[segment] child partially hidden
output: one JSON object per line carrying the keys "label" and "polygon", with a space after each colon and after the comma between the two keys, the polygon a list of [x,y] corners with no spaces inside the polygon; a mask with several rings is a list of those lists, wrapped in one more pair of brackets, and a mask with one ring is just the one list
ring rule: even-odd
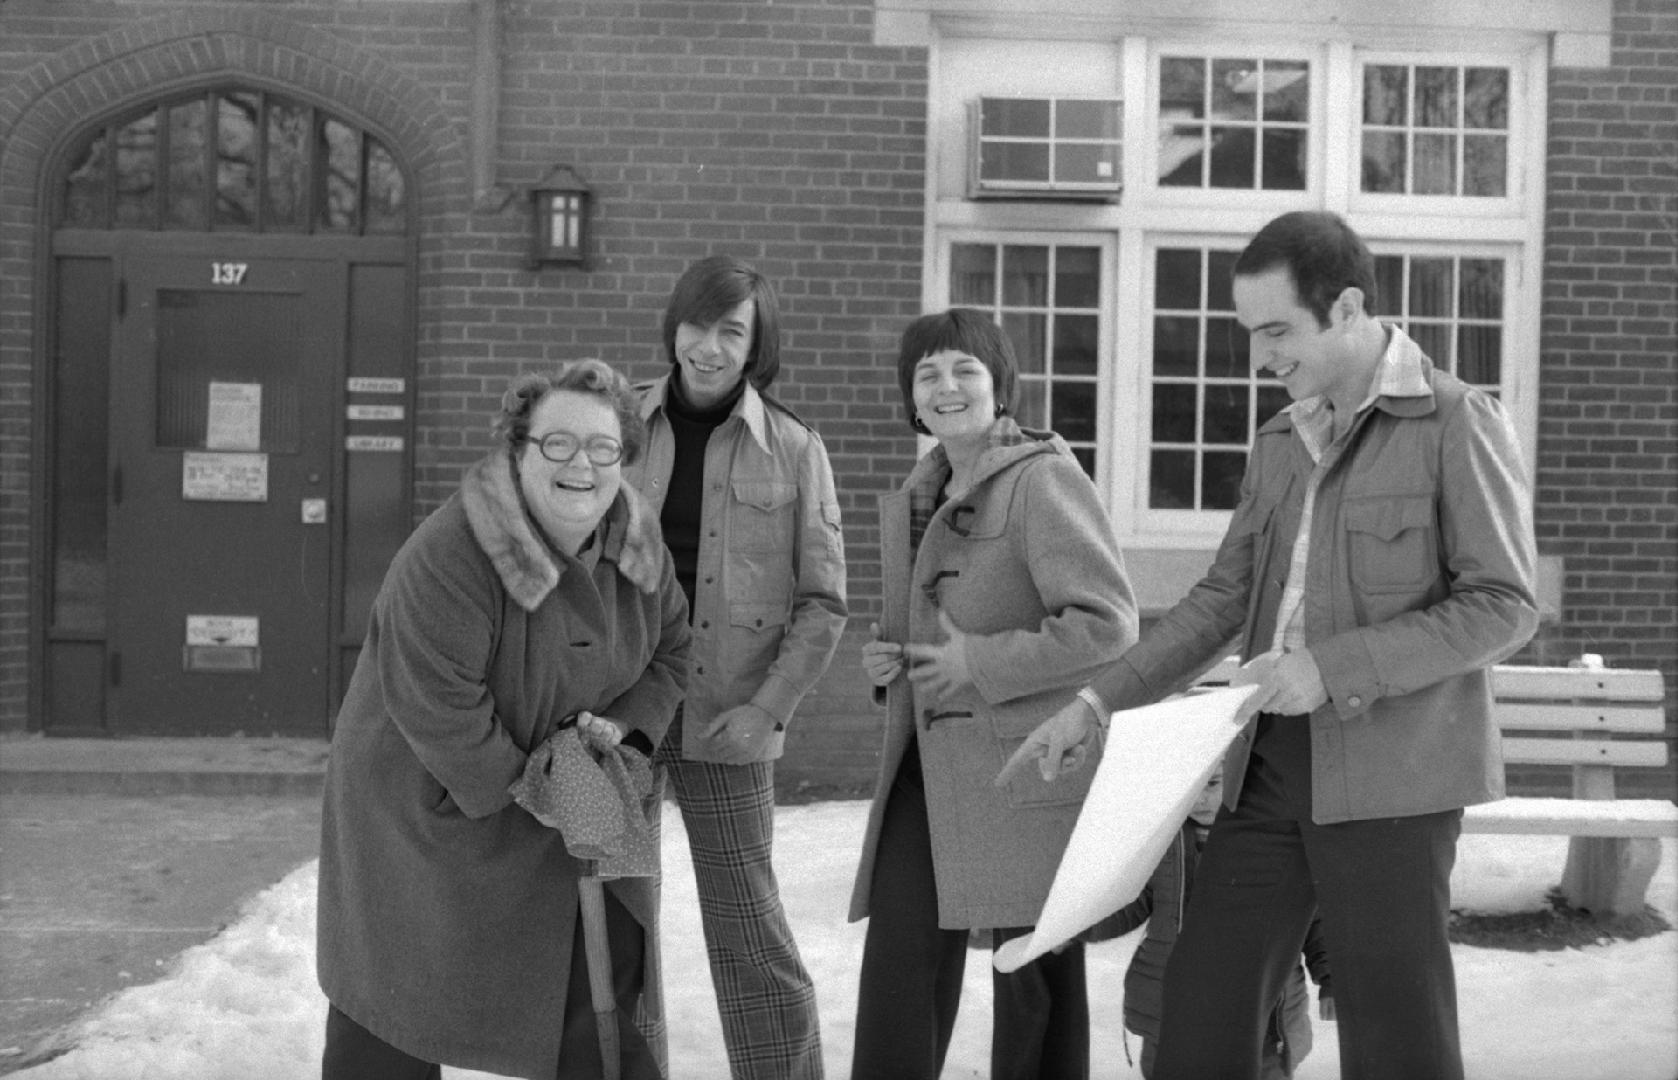
{"label": "child partially hidden", "polygon": [[[1125,975],[1124,1028],[1142,1037],[1141,1072],[1145,1080],[1152,1075],[1159,1031],[1165,967],[1181,927],[1199,855],[1222,799],[1222,769],[1214,771],[1175,838],[1136,900],[1092,926],[1082,937],[1088,943],[1115,939],[1147,923],[1144,940],[1138,945]],[[1291,1076],[1312,1047],[1312,1036],[1305,966],[1319,987],[1319,1017],[1332,1022],[1334,1015],[1328,960],[1320,938],[1318,922],[1313,920],[1304,943],[1302,964],[1295,967],[1274,1010],[1263,1050],[1262,1080],[1281,1080]]]}

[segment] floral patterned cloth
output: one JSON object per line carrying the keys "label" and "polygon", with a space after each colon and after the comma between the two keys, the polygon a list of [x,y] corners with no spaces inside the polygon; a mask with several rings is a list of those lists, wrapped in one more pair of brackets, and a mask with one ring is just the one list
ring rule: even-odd
{"label": "floral patterned cloth", "polygon": [[645,755],[622,745],[598,756],[583,744],[574,725],[557,732],[530,753],[524,774],[509,788],[515,800],[542,823],[561,832],[568,852],[579,860],[595,860],[595,874],[601,878],[657,876],[660,867],[656,800],[651,764]]}

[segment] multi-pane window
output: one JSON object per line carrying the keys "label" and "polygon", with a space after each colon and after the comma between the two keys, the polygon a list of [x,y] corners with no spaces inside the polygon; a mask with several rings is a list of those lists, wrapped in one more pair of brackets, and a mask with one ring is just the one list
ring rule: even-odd
{"label": "multi-pane window", "polygon": [[954,243],[950,248],[949,304],[986,310],[1002,325],[1015,349],[1020,369],[1021,399],[1018,417],[1023,426],[1052,429],[1063,436],[1090,476],[1095,476],[1100,325],[1102,290],[1101,249],[1097,246],[1070,244]]}
{"label": "multi-pane window", "polygon": [[1306,61],[1262,58],[1213,58],[1193,56],[1165,56],[1160,59],[1158,110],[1158,183],[1164,187],[1264,190],[1304,190],[1308,171],[1310,67]]}
{"label": "multi-pane window", "polygon": [[406,232],[407,198],[405,180],[391,153],[378,139],[315,108],[263,91],[225,87],[166,100],[124,120],[92,129],[71,157],[59,207],[59,225],[93,228],[389,234]]}
{"label": "multi-pane window", "polygon": [[[1087,42],[1063,58],[1057,41],[1029,40],[1007,54],[987,36],[939,36],[929,216],[939,258],[926,304],[964,303],[984,308],[1009,330],[1026,373],[1022,423],[1058,429],[1095,474],[1120,534],[1135,551],[1183,551],[1214,542],[1236,504],[1255,433],[1290,401],[1277,379],[1252,371],[1248,336],[1235,321],[1230,278],[1236,256],[1265,222],[1286,211],[1329,210],[1341,215],[1377,253],[1377,282],[1368,301],[1375,316],[1412,336],[1439,367],[1501,398],[1531,454],[1537,427],[1534,377],[1545,208],[1527,179],[1539,156],[1547,51],[1535,41],[1435,27],[1424,35],[1314,33],[1302,24],[1300,32],[1249,36],[1227,24],[1197,37],[1154,38],[1142,31],[1106,46]],[[1057,155],[1082,139],[1115,151],[1122,135],[1115,191],[1102,199],[1050,190],[1067,178]],[[1121,117],[1080,128],[1056,111],[1063,102],[1117,102]],[[1095,293],[1083,299],[1061,286],[1079,260]]]}
{"label": "multi-pane window", "polygon": [[1503,374],[1505,261],[1496,257],[1444,255],[1383,254],[1376,257],[1377,286],[1376,313],[1401,327],[1438,366],[1495,395],[1499,393]]}
{"label": "multi-pane window", "polygon": [[1504,198],[1509,192],[1510,115],[1510,71],[1506,67],[1371,63],[1362,70],[1361,155],[1361,190],[1370,193]]}
{"label": "multi-pane window", "polygon": [[1155,250],[1148,453],[1147,506],[1159,510],[1230,510],[1237,504],[1248,448],[1258,427],[1288,403],[1287,394],[1276,381],[1256,379],[1251,369],[1247,334],[1235,320],[1230,274],[1239,250],[1196,246],[1168,246]]}

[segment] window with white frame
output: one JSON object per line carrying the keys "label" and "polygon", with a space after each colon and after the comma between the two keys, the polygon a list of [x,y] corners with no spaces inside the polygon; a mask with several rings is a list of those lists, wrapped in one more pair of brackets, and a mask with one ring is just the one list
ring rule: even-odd
{"label": "window with white frame", "polygon": [[1066,440],[1089,475],[1096,476],[1097,413],[1100,368],[1101,304],[1103,294],[1102,251],[1099,245],[1033,241],[1023,238],[956,242],[948,247],[948,306],[972,307],[989,312],[1006,332],[1017,355],[1021,394],[1017,418],[1023,426],[1056,431]]}
{"label": "window with white frame", "polygon": [[1305,60],[1246,57],[1166,55],[1159,62],[1157,134],[1158,185],[1169,187],[1264,190],[1304,190],[1308,171],[1310,68]]}
{"label": "window with white frame", "polygon": [[1507,67],[1371,62],[1362,68],[1360,185],[1362,192],[1470,197],[1503,197],[1508,193],[1510,72]]}
{"label": "window with white frame", "polygon": [[[1543,225],[1541,190],[1545,47],[1489,35],[1482,49],[1444,33],[1412,36],[1402,51],[1377,41],[1122,39],[1105,55],[1091,42],[1078,53],[1088,93],[1123,103],[1121,196],[1103,205],[964,198],[966,155],[939,153],[928,302],[984,306],[1009,330],[1025,370],[1024,423],[1058,429],[1097,478],[1124,542],[1134,549],[1180,550],[1212,543],[1228,522],[1255,431],[1289,402],[1278,382],[1251,371],[1247,335],[1235,324],[1229,273],[1239,252],[1266,219],[1290,209],[1323,208],[1343,215],[1377,254],[1377,286],[1371,303],[1378,317],[1407,331],[1440,367],[1505,400],[1530,453],[1535,441],[1537,340]],[[993,93],[1033,97],[1035,65],[1017,64],[993,87],[997,41],[942,51],[940,75],[967,103]],[[1094,297],[1055,289],[1058,268],[1068,256],[1101,267]],[[1059,62],[1043,79],[1042,95],[1067,94],[1080,73]],[[955,102],[941,98],[937,115],[953,119]]]}
{"label": "window with white frame", "polygon": [[1507,259],[1493,254],[1440,253],[1436,250],[1428,253],[1376,253],[1377,294],[1373,307],[1381,318],[1401,327],[1439,367],[1498,397],[1502,392]]}
{"label": "window with white frame", "polygon": [[[1153,307],[1150,329],[1146,507],[1151,510],[1230,510],[1236,505],[1248,450],[1258,427],[1290,403],[1286,391],[1272,378],[1256,376],[1251,368],[1248,333],[1235,321],[1230,275],[1240,248],[1163,242],[1153,251]],[[1381,319],[1402,329],[1442,368],[1496,396],[1501,394],[1506,258],[1493,254],[1442,254],[1427,251],[1376,253],[1376,294],[1369,301]]]}
{"label": "window with white frame", "polygon": [[1236,505],[1250,445],[1258,427],[1288,402],[1287,394],[1274,380],[1256,378],[1250,365],[1247,334],[1235,320],[1230,271],[1240,251],[1235,248],[1169,244],[1154,250],[1149,417],[1147,506],[1157,510],[1231,510]]}

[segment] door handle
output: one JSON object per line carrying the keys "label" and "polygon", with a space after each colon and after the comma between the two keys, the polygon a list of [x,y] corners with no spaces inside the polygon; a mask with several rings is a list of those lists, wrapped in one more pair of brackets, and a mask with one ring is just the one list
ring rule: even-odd
{"label": "door handle", "polygon": [[302,498],[300,510],[301,523],[308,525],[317,525],[327,523],[327,501],[323,498]]}

